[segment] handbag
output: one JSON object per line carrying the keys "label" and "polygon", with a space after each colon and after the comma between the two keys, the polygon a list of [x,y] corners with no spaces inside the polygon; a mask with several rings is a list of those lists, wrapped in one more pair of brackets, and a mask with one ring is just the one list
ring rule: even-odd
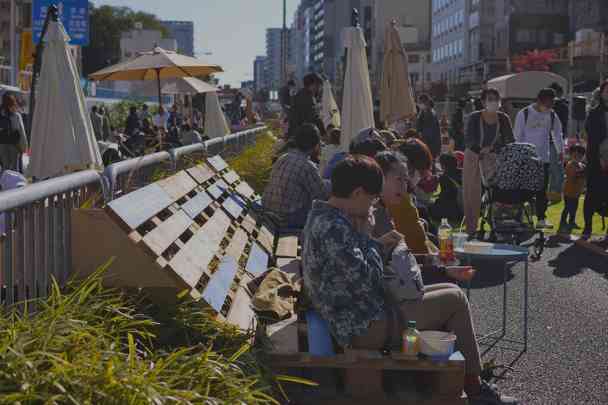
{"label": "handbag", "polygon": [[[490,147],[490,152],[482,154],[480,153],[479,163],[480,167],[482,181],[485,186],[491,186],[495,184],[496,180],[498,156],[494,149],[494,147],[501,133],[500,118],[498,115],[496,127],[496,135]],[[485,133],[482,114],[480,113],[479,117],[480,127],[480,147],[483,148]]]}

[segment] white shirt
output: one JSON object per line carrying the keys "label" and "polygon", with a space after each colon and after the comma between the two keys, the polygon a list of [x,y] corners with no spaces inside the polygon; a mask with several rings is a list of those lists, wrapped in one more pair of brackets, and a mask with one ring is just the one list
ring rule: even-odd
{"label": "white shirt", "polygon": [[[545,163],[551,163],[550,145],[551,115],[553,111],[544,112],[540,112],[532,105],[521,110],[517,115],[515,123],[514,137],[517,142],[535,144],[539,158]],[[559,155],[564,153],[563,131],[561,122],[556,113],[554,117],[552,138],[554,142],[556,150]],[[529,112],[526,124],[525,113],[526,108]]]}

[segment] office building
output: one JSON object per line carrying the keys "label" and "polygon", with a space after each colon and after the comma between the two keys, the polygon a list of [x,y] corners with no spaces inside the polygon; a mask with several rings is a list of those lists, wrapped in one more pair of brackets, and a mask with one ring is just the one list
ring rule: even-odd
{"label": "office building", "polygon": [[[498,57],[506,58],[521,54],[527,51],[537,49],[551,49],[566,46],[570,36],[569,0],[530,0],[522,1],[496,0],[496,53]],[[579,3],[589,3],[577,1],[577,8]]]}
{"label": "office building", "polygon": [[257,56],[254,62],[254,87],[256,91],[260,91],[268,88],[266,76],[266,69],[267,61],[265,56]]}
{"label": "office building", "polygon": [[570,0],[569,6],[570,22],[570,29],[572,33],[590,29],[596,32],[608,33],[608,2],[604,0]]}
{"label": "office building", "polygon": [[195,56],[194,49],[194,23],[191,21],[161,21],[161,23],[169,32],[169,37],[175,39],[177,42],[177,48],[179,53],[193,57]]}
{"label": "office building", "polygon": [[169,51],[177,51],[178,47],[176,39],[170,38],[163,38],[160,31],[154,30],[142,29],[142,24],[136,24],[136,29],[123,33],[120,40],[121,58],[123,60],[135,57],[140,53],[151,51],[157,46]]}
{"label": "office building", "polygon": [[13,72],[12,66],[19,66],[20,62],[19,57],[20,57],[21,35],[24,31],[30,30],[32,25],[31,21],[32,17],[32,0],[17,1],[5,0],[0,0],[0,84],[7,84],[18,85],[21,80],[29,74],[17,69]]}
{"label": "office building", "polygon": [[265,66],[267,82],[266,83],[268,90],[274,91],[278,91],[282,85],[281,80],[282,49],[281,43],[282,41],[282,28],[269,28],[266,32],[266,66]]}
{"label": "office building", "polygon": [[465,17],[466,13],[466,6],[468,1],[480,1],[478,0],[432,0],[431,56],[432,60],[431,75],[432,81],[442,81],[450,85],[458,82],[461,67],[464,66],[467,60],[467,41],[468,22]]}
{"label": "office building", "polygon": [[312,16],[311,0],[302,0],[295,13],[292,27],[293,37],[293,52],[295,67],[294,78],[300,83],[304,76],[309,72],[311,61],[310,57]]}

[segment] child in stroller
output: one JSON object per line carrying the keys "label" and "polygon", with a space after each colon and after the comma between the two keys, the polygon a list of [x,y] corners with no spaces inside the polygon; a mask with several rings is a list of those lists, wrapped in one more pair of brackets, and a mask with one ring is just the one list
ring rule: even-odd
{"label": "child in stroller", "polygon": [[[482,200],[482,211],[481,234],[485,237],[485,228],[487,224],[490,229],[489,240],[494,241],[500,241],[517,245],[527,239],[535,233],[532,217],[532,202],[536,193],[543,187],[544,176],[542,163],[538,157],[534,145],[522,143],[512,143],[504,147],[498,155],[496,174],[491,178],[487,178],[482,174],[484,193]],[[539,230],[541,238],[544,248],[544,234]]]}

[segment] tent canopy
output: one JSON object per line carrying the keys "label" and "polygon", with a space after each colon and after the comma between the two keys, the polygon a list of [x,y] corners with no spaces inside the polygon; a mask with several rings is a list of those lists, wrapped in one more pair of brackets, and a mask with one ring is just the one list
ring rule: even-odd
{"label": "tent canopy", "polygon": [[539,91],[543,88],[549,87],[552,83],[557,82],[567,93],[568,89],[568,81],[563,77],[551,72],[530,71],[520,73],[501,76],[488,81],[487,86],[498,90],[503,99],[536,99]]}

